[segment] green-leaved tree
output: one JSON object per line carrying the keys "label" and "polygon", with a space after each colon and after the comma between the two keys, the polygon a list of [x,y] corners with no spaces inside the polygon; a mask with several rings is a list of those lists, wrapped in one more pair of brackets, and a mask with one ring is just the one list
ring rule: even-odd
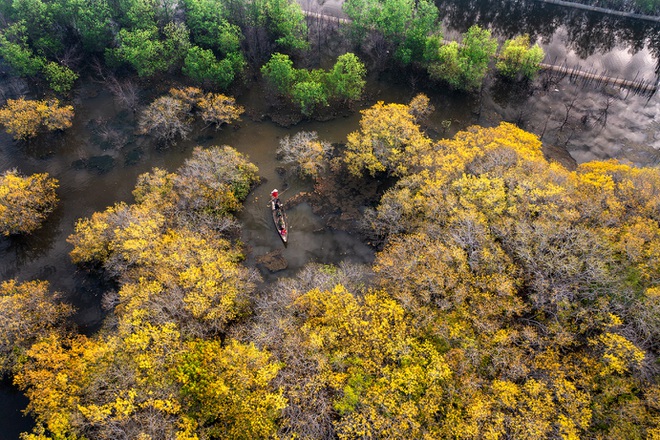
{"label": "green-leaved tree", "polygon": [[530,45],[530,40],[528,35],[522,35],[513,39],[507,40],[503,46],[496,67],[500,75],[510,78],[514,78],[521,76],[528,79],[532,79],[540,69],[540,64],[545,55],[544,51],[538,44]]}

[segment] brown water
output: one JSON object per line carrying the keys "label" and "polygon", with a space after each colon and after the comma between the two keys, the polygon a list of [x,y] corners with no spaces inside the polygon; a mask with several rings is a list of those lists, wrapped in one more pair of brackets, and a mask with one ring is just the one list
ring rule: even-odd
{"label": "brown water", "polygon": [[[280,272],[276,276],[289,276],[309,262],[335,264],[346,259],[356,262],[369,263],[373,258],[373,251],[360,241],[358,237],[342,231],[335,231],[325,228],[322,219],[318,218],[307,204],[287,207],[287,200],[300,192],[312,190],[312,182],[302,180],[290,175],[281,176],[276,170],[283,165],[275,157],[280,138],[293,135],[299,131],[316,131],[320,138],[332,143],[345,141],[346,134],[358,128],[359,115],[355,114],[348,118],[340,118],[326,123],[302,122],[291,128],[283,128],[268,121],[255,122],[245,119],[237,130],[228,129],[215,133],[209,133],[214,138],[206,140],[208,144],[229,144],[248,155],[251,161],[259,167],[263,183],[250,194],[239,217],[243,230],[243,239],[250,251],[248,263],[253,264],[255,257],[280,249],[288,264],[287,270]],[[284,246],[274,228],[268,202],[272,188],[279,188],[289,222],[289,245]],[[262,108],[264,104],[260,89],[254,88],[238,101],[254,109]],[[268,279],[270,274],[263,270],[263,275]]]}
{"label": "brown water", "polygon": [[[66,237],[72,233],[75,221],[120,201],[130,202],[137,176],[157,166],[174,172],[191,153],[193,147],[228,144],[247,154],[258,167],[264,183],[249,196],[239,217],[243,227],[243,239],[249,248],[248,263],[253,264],[256,257],[280,248],[290,267],[275,276],[291,276],[308,262],[337,263],[345,259],[367,263],[373,260],[373,251],[350,233],[328,230],[307,204],[289,208],[290,244],[285,248],[275,231],[266,204],[271,188],[288,189],[281,195],[284,202],[297,193],[311,189],[310,182],[280,176],[275,152],[280,138],[300,130],[317,131],[320,138],[330,142],[345,142],[346,134],[358,128],[359,112],[327,122],[303,122],[291,128],[282,128],[268,121],[255,121],[245,117],[240,124],[217,131],[199,126],[189,139],[163,150],[148,137],[134,135],[134,115],[117,107],[108,91],[100,84],[89,81],[80,85],[75,97],[76,117],[73,127],[62,134],[25,144],[14,143],[6,133],[0,133],[0,171],[15,167],[24,173],[48,172],[59,180],[60,205],[40,230],[26,238],[0,238],[0,279],[49,280],[52,289],[60,291],[79,309],[75,321],[88,331],[95,329],[103,318],[99,303],[103,292],[114,287],[93,275],[79,270],[69,261]],[[543,141],[567,150],[577,162],[614,157],[640,165],[660,164],[660,100],[657,94],[650,98],[617,90],[578,85],[565,80],[527,88],[489,78],[482,95],[472,96],[447,90],[442,85],[430,83],[423,74],[394,72],[370,80],[363,109],[378,100],[406,103],[420,90],[428,94],[436,109],[429,122],[428,133],[434,137],[450,136],[471,124],[494,125],[504,120],[518,123],[522,127],[543,136]],[[448,32],[461,33],[467,24],[491,19],[500,34],[508,36],[514,30],[540,29],[534,34],[551,56],[587,68],[606,69],[615,75],[654,78],[660,33],[633,26],[602,32],[601,41],[589,27],[594,22],[616,27],[614,23],[590,14],[556,13],[556,8],[533,10],[527,18],[514,15],[504,2],[483,1],[443,2],[456,26]],[[4,381],[0,385],[0,440],[16,439],[32,422],[16,415],[25,404],[24,398]],[[257,87],[239,98],[240,103],[260,111],[268,105]],[[14,80],[0,84],[1,95],[12,98],[28,88]],[[340,1],[328,0],[325,7],[337,11]],[[531,9],[532,1],[520,4]],[[266,281],[273,276],[263,271]]]}

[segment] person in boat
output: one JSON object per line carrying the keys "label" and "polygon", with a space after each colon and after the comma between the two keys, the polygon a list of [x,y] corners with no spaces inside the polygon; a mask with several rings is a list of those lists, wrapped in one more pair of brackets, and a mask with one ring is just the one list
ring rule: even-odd
{"label": "person in boat", "polygon": [[275,210],[279,211],[280,210],[282,205],[278,196],[279,193],[277,189],[275,189],[271,192],[272,202],[273,200]]}
{"label": "person in boat", "polygon": [[277,225],[279,232],[282,236],[286,235],[287,231],[286,230],[286,226],[280,210],[278,208],[277,212],[278,216],[278,220]]}

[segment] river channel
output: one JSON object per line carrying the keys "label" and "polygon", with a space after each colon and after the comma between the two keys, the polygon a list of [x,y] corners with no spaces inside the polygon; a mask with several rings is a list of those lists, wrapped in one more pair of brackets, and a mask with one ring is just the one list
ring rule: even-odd
{"label": "river channel", "polygon": [[[290,208],[290,245],[284,248],[272,225],[266,205],[271,188],[285,189],[283,201],[311,188],[310,182],[283,177],[277,170],[281,165],[274,154],[280,138],[304,130],[318,132],[320,138],[333,143],[344,143],[347,134],[359,128],[359,111],[325,122],[303,121],[287,129],[259,116],[268,112],[268,105],[258,85],[237,96],[238,102],[250,110],[239,124],[216,131],[199,125],[187,139],[163,149],[149,137],[135,134],[136,115],[119,107],[104,84],[89,79],[80,81],[74,93],[75,118],[73,127],[65,132],[26,144],[14,142],[9,135],[0,132],[0,170],[15,168],[26,174],[46,172],[59,180],[59,206],[42,228],[29,237],[0,238],[0,279],[46,280],[79,309],[74,321],[85,331],[94,331],[104,317],[99,303],[102,293],[113,286],[71,264],[68,254],[71,248],[65,239],[72,233],[75,221],[120,201],[130,202],[137,177],[157,166],[174,172],[191,154],[193,147],[229,144],[247,155],[259,168],[264,183],[252,192],[239,217],[248,251],[248,264],[253,264],[257,256],[280,249],[290,266],[275,275],[262,270],[266,281],[279,276],[291,276],[308,262],[335,263],[345,260],[366,263],[373,261],[373,251],[353,233],[330,230],[306,203]],[[407,103],[417,92],[427,93],[436,109],[429,122],[428,133],[434,138],[444,137],[473,124],[491,126],[507,120],[541,136],[550,156],[569,166],[591,160],[614,158],[641,166],[657,166],[660,162],[660,97],[590,84],[557,75],[542,76],[534,85],[524,87],[489,77],[480,95],[466,95],[429,82],[420,72],[392,72],[386,70],[370,75],[365,101],[355,109],[366,108],[378,101]],[[546,50],[546,62],[593,70],[613,76],[657,82],[660,28],[655,24],[566,9],[532,0],[518,1],[452,0],[437,4],[445,21],[445,38],[456,38],[474,23],[491,28],[500,41],[527,32]],[[6,383],[0,383],[0,440],[14,440],[31,425],[30,419],[19,416],[26,399]],[[4,78],[0,91],[6,99],[30,92],[26,84]],[[340,2],[329,0],[306,8],[341,16]],[[151,95],[145,90],[141,104],[148,104]]]}

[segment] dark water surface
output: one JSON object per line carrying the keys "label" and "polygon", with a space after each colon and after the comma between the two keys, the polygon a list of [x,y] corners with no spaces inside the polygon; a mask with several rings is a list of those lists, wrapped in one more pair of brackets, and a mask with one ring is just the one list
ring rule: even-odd
{"label": "dark water surface", "polygon": [[[75,221],[120,201],[130,202],[137,176],[157,166],[174,172],[198,145],[207,146],[228,144],[247,154],[258,167],[265,182],[250,195],[239,218],[244,228],[243,239],[249,248],[248,263],[254,263],[255,257],[281,248],[290,267],[276,276],[291,276],[308,262],[335,263],[345,260],[368,263],[373,260],[373,251],[352,234],[328,230],[305,203],[289,209],[290,245],[285,249],[274,229],[266,204],[271,188],[288,189],[281,197],[285,202],[299,192],[310,190],[310,183],[280,176],[275,152],[280,138],[302,130],[317,131],[322,140],[343,143],[348,133],[358,128],[360,113],[326,122],[304,122],[285,129],[267,120],[257,121],[246,117],[236,126],[216,131],[199,125],[188,139],[168,148],[159,148],[150,137],[135,135],[135,115],[118,107],[104,85],[89,81],[80,84],[75,94],[76,117],[72,128],[61,134],[26,143],[16,143],[6,133],[0,133],[0,170],[15,168],[26,174],[46,172],[59,180],[60,205],[40,230],[26,238],[0,238],[0,279],[46,280],[79,309],[75,319],[84,330],[93,331],[104,318],[99,303],[103,291],[113,288],[91,274],[78,270],[70,261],[66,237],[72,233]],[[429,134],[434,137],[449,136],[472,124],[494,125],[505,119],[543,137],[544,143],[568,152],[579,163],[594,159],[616,158],[647,167],[660,164],[660,101],[657,94],[651,97],[614,89],[581,84],[549,76],[529,87],[488,79],[482,93],[473,96],[447,90],[443,85],[430,83],[421,73],[391,73],[369,80],[366,107],[378,100],[406,103],[419,91],[427,93],[436,109],[429,122]],[[450,1],[438,3],[445,20],[447,38],[461,33],[474,23],[490,26],[501,40],[527,31],[547,52],[546,60],[606,72],[616,76],[657,81],[660,29],[655,25],[579,11],[569,11],[532,0],[518,1]],[[0,440],[15,439],[32,424],[29,419],[16,416],[27,401],[5,381],[0,384]],[[255,109],[254,115],[267,108],[263,94],[256,87],[237,99],[242,105]],[[7,80],[0,90],[7,98],[15,97],[27,87]],[[340,13],[340,1],[325,0],[322,10]]]}

